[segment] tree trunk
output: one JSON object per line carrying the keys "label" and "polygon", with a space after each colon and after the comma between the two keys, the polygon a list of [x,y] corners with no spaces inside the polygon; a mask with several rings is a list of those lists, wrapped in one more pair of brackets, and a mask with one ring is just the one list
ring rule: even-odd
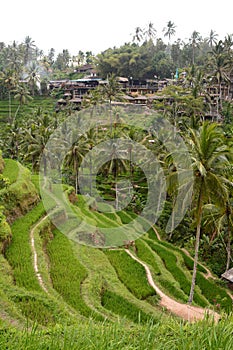
{"label": "tree trunk", "polygon": [[202,183],[201,186],[198,199],[197,208],[197,223],[196,234],[195,251],[194,262],[192,279],[190,293],[189,297],[188,302],[190,305],[193,301],[194,292],[196,281],[197,268],[198,260],[199,248],[200,240],[201,228],[202,212]]}
{"label": "tree trunk", "polygon": [[229,270],[231,257],[231,231],[229,219],[229,215],[227,218],[227,248],[226,246],[227,252],[227,256],[226,267],[226,271]]}
{"label": "tree trunk", "polygon": [[8,114],[9,112],[8,121],[10,124],[11,122],[11,94],[9,90],[8,97],[9,109]]}

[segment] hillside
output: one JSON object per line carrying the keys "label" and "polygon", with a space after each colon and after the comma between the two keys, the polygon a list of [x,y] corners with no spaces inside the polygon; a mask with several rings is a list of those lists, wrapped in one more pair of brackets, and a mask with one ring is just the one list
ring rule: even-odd
{"label": "hillside", "polygon": [[[211,275],[206,266],[199,265],[193,306],[187,310],[187,303],[191,282],[192,258],[184,251],[160,239],[154,226],[133,244],[112,249],[99,249],[77,243],[71,240],[52,225],[38,194],[38,178],[14,160],[4,160],[0,159],[0,172],[4,181],[0,189],[0,242],[1,246],[0,303],[0,349],[7,349],[146,349],[207,349],[232,348],[233,344],[231,335],[232,319],[232,295],[217,278]],[[71,206],[81,222],[90,222],[100,228],[119,227],[133,220],[133,214],[124,211],[103,213],[99,210],[91,210],[80,194]],[[207,309],[210,315],[215,310],[215,319],[221,318],[221,322],[213,322],[211,315],[204,319],[204,314]],[[55,212],[56,204],[50,197],[50,210]],[[72,194],[72,189],[66,186],[66,196]],[[70,229],[71,234],[73,229],[71,222]],[[201,319],[203,321],[187,323]]]}

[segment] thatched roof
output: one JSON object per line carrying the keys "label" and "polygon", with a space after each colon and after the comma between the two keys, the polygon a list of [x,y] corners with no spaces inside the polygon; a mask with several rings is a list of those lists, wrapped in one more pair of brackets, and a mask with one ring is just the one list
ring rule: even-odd
{"label": "thatched roof", "polygon": [[233,268],[232,268],[228,270],[221,275],[221,277],[233,283]]}

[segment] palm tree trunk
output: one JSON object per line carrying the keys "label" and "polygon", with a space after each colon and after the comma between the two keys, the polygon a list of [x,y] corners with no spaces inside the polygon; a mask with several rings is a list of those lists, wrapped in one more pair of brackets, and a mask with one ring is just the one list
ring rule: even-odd
{"label": "palm tree trunk", "polygon": [[8,94],[9,104],[9,123],[11,123],[11,96],[10,89]]}
{"label": "palm tree trunk", "polygon": [[202,182],[201,184],[197,206],[197,223],[196,234],[195,251],[194,262],[192,279],[190,293],[188,301],[189,304],[191,304],[193,300],[194,292],[196,281],[197,268],[199,251],[200,239],[201,230],[202,210]]}
{"label": "palm tree trunk", "polygon": [[231,231],[229,219],[229,216],[227,216],[227,244],[227,256],[226,267],[226,271],[229,270],[231,257]]}

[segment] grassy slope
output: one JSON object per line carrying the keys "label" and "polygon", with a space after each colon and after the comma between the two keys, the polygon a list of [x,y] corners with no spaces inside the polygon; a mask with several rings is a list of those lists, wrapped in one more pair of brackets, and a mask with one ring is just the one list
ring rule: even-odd
{"label": "grassy slope", "polygon": [[[30,114],[33,110],[39,107],[44,107],[42,108],[48,111],[53,111],[54,109],[54,103],[55,103],[53,99],[49,97],[48,98],[42,97],[34,97],[34,99],[27,104],[20,107],[17,117],[20,118],[24,115],[26,114]],[[8,118],[9,114],[9,101],[7,100],[0,100],[0,122],[6,122]],[[14,116],[17,110],[19,102],[13,99],[12,98],[11,105],[11,115]]]}
{"label": "grassy slope", "polygon": [[[73,328],[67,328],[65,332],[69,338],[63,348],[60,342],[64,335],[57,328],[51,329],[52,339],[48,338],[39,331],[29,334],[28,341],[31,345],[31,349],[43,349],[42,345],[50,344],[50,349],[64,348],[71,349],[91,349],[94,343],[100,349],[128,348],[134,346],[140,349],[149,348],[166,348],[166,343],[160,337],[161,333],[165,336],[172,335],[170,346],[181,346],[179,342],[182,333],[183,348],[187,348],[188,340],[191,333],[195,334],[196,338],[200,337],[195,326],[189,326],[188,331],[172,319],[161,313],[156,305],[152,307],[149,302],[139,299],[148,297],[151,293],[146,290],[145,294],[137,294],[136,290],[140,291],[139,287],[133,285],[135,275],[139,274],[138,279],[146,273],[141,270],[126,256],[123,251],[104,251],[72,243],[63,237],[62,241],[51,241],[54,253],[64,246],[70,262],[60,259],[59,277],[55,276],[66,285],[69,279],[65,272],[68,266],[78,260],[85,268],[84,276],[81,280],[81,298],[87,307],[112,320],[125,318],[129,320],[114,326],[108,325],[103,332],[102,325],[90,325],[83,319],[82,326],[78,324],[79,337],[77,337]],[[7,254],[10,264],[1,255],[1,300],[0,325],[16,320],[21,323],[25,322],[25,317],[50,327],[58,323],[62,324],[66,322],[74,324],[80,319],[77,312],[68,313],[64,297],[60,299],[59,292],[63,293],[59,288],[53,292],[51,283],[50,287],[51,295],[46,295],[38,286],[32,271],[29,267],[31,263],[28,235],[31,227],[44,213],[41,203],[37,207],[13,224],[12,229],[14,238]],[[147,235],[136,242],[138,256],[150,266],[155,280],[167,293],[184,302],[187,295],[185,284],[189,284],[191,276],[190,271],[192,263],[190,258],[186,259],[182,251],[164,242],[158,242],[155,236]],[[88,212],[87,208],[82,202],[80,197],[79,206],[76,211],[84,221],[88,218],[94,223],[108,228],[114,222],[114,227],[130,220],[130,215],[123,212],[119,215],[113,213],[109,215],[95,212]],[[218,293],[216,297],[227,298],[222,289],[217,289],[215,282],[205,282],[202,274],[206,270],[201,267],[198,276],[199,290],[197,294],[207,306],[207,300],[212,303],[213,293]],[[17,343],[20,348],[25,348],[26,339],[19,331],[12,333],[9,328],[4,331],[4,337],[0,339],[0,347],[4,349],[6,341],[9,349],[14,349]],[[12,161],[7,161],[5,172],[8,176],[12,185],[16,185],[18,178],[18,170],[13,165]],[[206,331],[206,339],[199,339],[199,344],[211,344],[213,349],[218,346],[217,341],[207,324],[203,323]],[[137,322],[140,318],[142,323],[147,322],[151,316],[154,320],[154,326],[128,326],[129,321]],[[37,248],[41,257],[47,261],[43,249],[43,241],[38,233],[37,238]],[[229,329],[228,324],[223,322],[220,326],[212,327],[220,337],[220,329],[227,333]],[[221,340],[225,350],[233,345],[223,335]],[[52,275],[52,269],[57,268],[58,264],[54,258],[55,266],[50,266],[46,273]],[[85,339],[81,344],[80,335],[85,331]],[[22,261],[22,266],[15,264],[18,258]],[[20,245],[24,247],[22,253],[19,253]],[[211,288],[209,299],[206,293]],[[196,339],[192,339],[193,345],[197,344]],[[72,277],[79,268],[73,272]],[[49,275],[46,282],[49,283]],[[49,343],[53,338],[53,344]],[[161,282],[162,280],[171,284]],[[195,301],[200,304],[200,300]]]}

